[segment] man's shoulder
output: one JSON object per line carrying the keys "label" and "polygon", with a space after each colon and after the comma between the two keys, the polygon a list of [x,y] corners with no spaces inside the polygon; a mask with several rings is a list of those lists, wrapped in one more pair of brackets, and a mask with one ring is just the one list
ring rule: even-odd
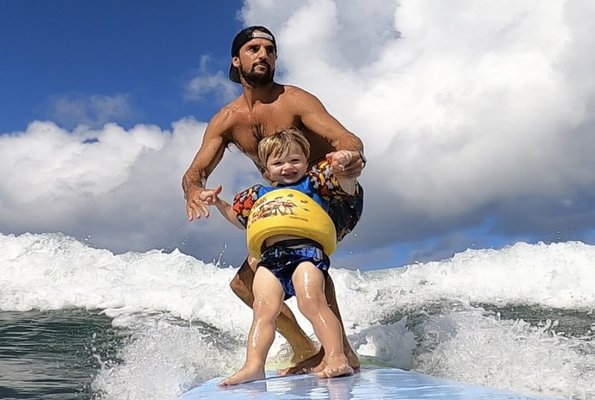
{"label": "man's shoulder", "polygon": [[284,93],[291,96],[313,96],[313,95],[304,89],[300,87],[292,85],[282,84],[284,85],[281,85],[283,88]]}
{"label": "man's shoulder", "polygon": [[234,125],[243,109],[239,97],[233,101],[229,103],[222,107],[219,111],[215,113],[211,119],[210,124],[214,124],[222,126],[230,126]]}
{"label": "man's shoulder", "polygon": [[283,89],[281,99],[284,104],[288,106],[291,105],[298,108],[303,108],[304,106],[308,106],[319,101],[314,95],[304,89],[297,86],[289,85],[282,85]]}

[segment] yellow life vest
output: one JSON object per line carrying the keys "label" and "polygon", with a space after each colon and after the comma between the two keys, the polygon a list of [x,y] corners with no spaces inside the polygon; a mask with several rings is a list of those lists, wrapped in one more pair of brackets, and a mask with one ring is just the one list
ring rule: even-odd
{"label": "yellow life vest", "polygon": [[314,200],[309,196],[299,191],[292,189],[278,189],[266,193],[255,202],[250,212],[247,225],[247,243],[250,255],[256,258],[260,257],[265,240],[275,235],[291,235],[310,239],[320,244],[328,257],[336,250],[336,232],[334,224],[326,211]]}

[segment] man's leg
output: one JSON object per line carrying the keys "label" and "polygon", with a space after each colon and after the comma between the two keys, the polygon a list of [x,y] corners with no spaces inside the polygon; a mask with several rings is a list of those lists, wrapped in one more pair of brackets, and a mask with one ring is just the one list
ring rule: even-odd
{"label": "man's leg", "polygon": [[[318,352],[318,347],[306,334],[299,325],[293,313],[284,302],[280,313],[276,321],[276,327],[280,334],[285,337],[292,348],[294,354],[292,358],[292,363],[298,363],[310,358]],[[253,307],[254,299],[252,291],[254,276],[254,271],[246,259],[233,279],[230,284],[233,292],[247,305],[251,308]]]}
{"label": "man's leg", "polygon": [[359,360],[356,354],[351,347],[351,346],[347,337],[337,301],[335,289],[334,284],[331,278],[327,275],[325,282],[325,293],[328,304],[330,308],[337,317],[340,323],[342,331],[343,342],[343,346],[345,354],[349,361],[350,366],[356,371],[359,370],[360,366]]}

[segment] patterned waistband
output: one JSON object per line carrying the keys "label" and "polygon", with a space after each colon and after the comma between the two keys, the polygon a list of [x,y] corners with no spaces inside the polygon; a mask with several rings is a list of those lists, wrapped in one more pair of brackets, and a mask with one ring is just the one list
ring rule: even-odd
{"label": "patterned waistband", "polygon": [[299,239],[290,239],[279,241],[264,250],[265,251],[277,247],[287,248],[294,249],[298,249],[306,247],[315,247],[323,251],[323,247],[317,242],[310,239],[304,238]]}
{"label": "patterned waistband", "polygon": [[309,239],[289,239],[280,241],[269,247],[264,250],[261,255],[261,260],[267,259],[270,257],[276,258],[289,256],[292,257],[298,256],[311,258],[324,259],[326,256],[321,245],[314,241]]}

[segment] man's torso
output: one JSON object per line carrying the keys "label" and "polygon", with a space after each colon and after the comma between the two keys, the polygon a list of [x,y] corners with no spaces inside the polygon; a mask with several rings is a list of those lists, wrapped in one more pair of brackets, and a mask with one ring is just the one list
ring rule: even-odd
{"label": "man's torso", "polygon": [[233,143],[255,163],[258,168],[263,171],[258,161],[257,150],[259,141],[264,137],[269,136],[281,129],[293,126],[300,129],[310,144],[310,165],[321,159],[332,150],[330,143],[319,135],[309,130],[302,122],[299,114],[293,105],[296,101],[291,101],[290,96],[300,95],[295,87],[282,86],[274,100],[268,103],[257,102],[250,110],[241,96],[227,106],[231,113],[232,122],[226,140]]}

